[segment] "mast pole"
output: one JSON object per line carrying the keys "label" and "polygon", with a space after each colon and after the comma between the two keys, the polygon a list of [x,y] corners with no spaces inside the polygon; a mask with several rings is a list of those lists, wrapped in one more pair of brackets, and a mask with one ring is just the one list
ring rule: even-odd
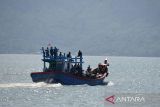
{"label": "mast pole", "polygon": [[43,71],[45,71],[46,67],[45,61],[45,57],[44,56],[44,60],[43,63],[44,61],[44,66]]}
{"label": "mast pole", "polygon": [[81,54],[80,57],[80,65],[82,69],[82,59],[83,59]]}
{"label": "mast pole", "polygon": [[43,60],[44,64],[43,70],[44,72],[46,68],[45,59],[45,54],[44,47],[42,47],[43,56]]}

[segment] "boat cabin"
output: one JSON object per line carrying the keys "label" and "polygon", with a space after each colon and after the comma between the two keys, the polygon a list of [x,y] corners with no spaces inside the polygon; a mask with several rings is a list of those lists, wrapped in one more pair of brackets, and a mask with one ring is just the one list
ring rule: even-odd
{"label": "boat cabin", "polygon": [[[49,48],[46,49],[48,50],[44,50],[44,48],[42,48],[43,55],[43,59],[42,60],[44,63],[44,67],[43,71],[45,72],[47,71],[48,73],[48,71],[52,72],[57,71],[70,72],[72,71],[74,66],[80,67],[78,68],[81,69],[82,72],[82,65],[83,61],[82,61],[83,59],[81,51],[78,52],[78,56],[72,57],[70,52],[66,55],[64,54],[62,55],[61,51],[58,56],[58,50],[60,50],[55,47],[54,50],[52,47],[50,50],[50,51],[49,53]],[[49,63],[49,66],[47,67],[46,68],[46,63]],[[53,50],[53,54],[51,53],[52,51],[51,52],[52,48]]]}

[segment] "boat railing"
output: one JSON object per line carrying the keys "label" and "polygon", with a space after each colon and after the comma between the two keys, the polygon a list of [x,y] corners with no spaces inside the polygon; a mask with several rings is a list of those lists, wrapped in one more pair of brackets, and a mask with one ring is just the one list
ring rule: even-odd
{"label": "boat railing", "polygon": [[[59,56],[55,57],[50,56],[48,57],[44,57],[42,60],[45,62],[58,61],[66,62],[75,63],[85,63],[82,61],[83,57],[77,57],[77,56],[69,58],[63,56]],[[78,60],[79,60],[79,61],[78,62]]]}

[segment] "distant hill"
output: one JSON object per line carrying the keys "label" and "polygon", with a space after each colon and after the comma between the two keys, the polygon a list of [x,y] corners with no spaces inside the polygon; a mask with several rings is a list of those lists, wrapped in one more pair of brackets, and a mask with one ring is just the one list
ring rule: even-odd
{"label": "distant hill", "polygon": [[160,16],[159,12],[160,10],[160,1],[156,0],[93,0],[33,0],[18,0],[14,1],[10,0],[1,0],[0,3],[0,53],[38,53],[40,48],[47,45],[49,43],[62,49],[62,51],[68,52],[69,51],[76,53],[79,49],[82,50],[85,55],[105,55],[128,56],[160,56],[160,20],[159,22]]}

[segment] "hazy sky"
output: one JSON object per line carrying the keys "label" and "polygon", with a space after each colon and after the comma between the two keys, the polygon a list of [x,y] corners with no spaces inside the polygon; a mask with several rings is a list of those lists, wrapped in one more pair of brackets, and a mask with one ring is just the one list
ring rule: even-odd
{"label": "hazy sky", "polygon": [[65,51],[70,50],[75,52],[79,49],[83,50],[86,54],[91,55],[121,55],[144,56],[160,56],[160,15],[160,0],[0,0],[0,53],[33,53],[38,52],[40,47],[49,43],[53,45],[61,48]]}

